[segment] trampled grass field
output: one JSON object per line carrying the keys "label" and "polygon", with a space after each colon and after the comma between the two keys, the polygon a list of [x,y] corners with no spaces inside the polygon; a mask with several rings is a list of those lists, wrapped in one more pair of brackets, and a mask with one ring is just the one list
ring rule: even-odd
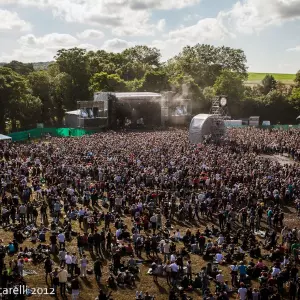
{"label": "trampled grass field", "polygon": [[248,75],[248,79],[247,83],[250,84],[259,84],[267,74],[268,74],[272,75],[275,79],[276,80],[286,84],[293,84],[294,78],[295,78],[295,74],[289,74],[271,73],[255,73],[249,72]]}

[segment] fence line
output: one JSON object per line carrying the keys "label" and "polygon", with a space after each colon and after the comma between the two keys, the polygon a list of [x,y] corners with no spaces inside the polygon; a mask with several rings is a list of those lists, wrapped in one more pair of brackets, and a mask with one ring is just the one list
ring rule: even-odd
{"label": "fence line", "polygon": [[34,139],[43,137],[46,134],[50,134],[51,136],[60,137],[69,137],[67,136],[78,137],[90,134],[95,133],[95,131],[82,129],[74,128],[37,128],[29,130],[19,132],[15,132],[7,135],[12,138],[12,141],[23,141],[28,140],[29,135],[30,133],[30,138]]}

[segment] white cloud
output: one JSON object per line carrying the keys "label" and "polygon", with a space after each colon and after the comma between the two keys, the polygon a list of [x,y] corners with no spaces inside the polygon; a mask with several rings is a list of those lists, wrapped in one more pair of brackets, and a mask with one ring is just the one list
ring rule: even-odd
{"label": "white cloud", "polygon": [[135,43],[129,42],[128,41],[116,38],[114,39],[113,39],[105,41],[102,47],[105,50],[113,52],[120,52],[127,48],[131,47],[135,45]]}
{"label": "white cloud", "polygon": [[300,45],[296,46],[295,47],[286,49],[287,52],[300,52]]}
{"label": "white cloud", "polygon": [[88,51],[96,51],[100,48],[96,46],[91,44],[85,43],[84,44],[80,44],[76,47],[80,48],[85,49]]}
{"label": "white cloud", "polygon": [[160,19],[157,25],[157,30],[162,32],[163,31],[164,31],[166,24],[166,20],[165,19],[161,19],[161,21]]}
{"label": "white cloud", "polygon": [[229,29],[233,29],[238,32],[250,34],[258,32],[271,25],[279,25],[286,21],[300,18],[300,0],[246,0],[236,2],[232,9],[226,12],[222,11],[218,16]]}
{"label": "white cloud", "polygon": [[154,40],[151,45],[152,46],[161,49],[162,53],[162,58],[167,59],[172,56],[178,54],[184,46],[189,45],[194,45],[198,43],[216,43],[223,40],[227,38],[233,38],[236,36],[234,34],[228,31],[226,27],[222,24],[221,20],[217,18],[206,18],[199,21],[194,25],[185,27],[183,26],[176,30],[171,31],[165,35],[165,39],[158,40]]}
{"label": "white cloud", "polygon": [[168,34],[171,39],[177,39],[179,38],[185,40],[188,44],[193,43],[206,42],[212,40],[222,40],[226,37],[230,36],[233,37],[233,34],[229,32],[219,19],[215,18],[207,18],[200,20],[197,24],[172,31]]}
{"label": "white cloud", "polygon": [[0,0],[0,4],[18,4],[22,6],[32,6],[40,9],[47,8],[52,10],[54,16],[63,19],[68,22],[73,22],[86,24],[90,24],[94,26],[103,26],[111,28],[114,35],[119,36],[130,36],[153,35],[156,29],[157,31],[156,25],[151,23],[151,14],[152,10],[161,10],[180,9],[197,4],[201,0],[113,0],[41,0]]}
{"label": "white cloud", "polygon": [[13,31],[11,30],[20,31],[27,31],[31,29],[31,24],[21,19],[20,19],[19,15],[15,12],[7,11],[9,10],[4,10],[0,9],[0,32],[3,31]]}
{"label": "white cloud", "polygon": [[[76,7],[76,6],[92,8],[94,6],[98,6],[105,7],[103,6],[124,7],[128,7],[133,10],[157,9],[159,10],[180,9],[197,4],[201,1],[199,0],[146,0],[148,1],[140,0],[104,0],[100,1],[94,0],[0,0],[0,4],[18,4],[26,6],[35,6],[40,8],[47,7],[58,9],[65,9],[59,6],[61,2],[61,6]],[[102,2],[101,6],[99,2]]]}
{"label": "white cloud", "polygon": [[181,48],[187,45],[193,45],[197,43],[206,43],[223,40],[227,37],[234,37],[222,24],[218,19],[212,18],[207,18],[199,21],[194,25],[185,27],[183,26],[176,30],[171,31],[166,35],[164,40],[153,40],[152,45],[161,49],[165,52],[167,56],[173,55],[181,50]]}
{"label": "white cloud", "polygon": [[80,44],[78,40],[74,37],[68,34],[51,33],[43,36],[38,37],[32,34],[28,34],[23,36],[18,40],[19,48],[16,49],[9,54],[5,54],[0,55],[0,60],[5,62],[13,60],[18,60],[24,62],[31,62],[48,61],[53,59],[59,49],[66,48],[78,47],[83,48],[90,50],[94,50],[97,48],[95,46],[88,44]]}
{"label": "white cloud", "polygon": [[18,41],[21,46],[29,47],[33,47],[33,48],[37,47],[49,49],[53,49],[76,46],[78,44],[78,40],[74,37],[68,34],[51,33],[40,37],[36,37],[35,35],[31,34],[26,35],[21,37]]}
{"label": "white cloud", "polygon": [[82,32],[77,34],[77,37],[80,39],[102,39],[104,37],[104,33],[101,31],[93,29],[88,29]]}
{"label": "white cloud", "polygon": [[142,0],[125,0],[124,3],[128,3],[131,8],[134,9],[159,9],[163,10],[176,9],[182,9],[182,8],[194,5],[200,2],[200,0],[146,0],[148,1]]}

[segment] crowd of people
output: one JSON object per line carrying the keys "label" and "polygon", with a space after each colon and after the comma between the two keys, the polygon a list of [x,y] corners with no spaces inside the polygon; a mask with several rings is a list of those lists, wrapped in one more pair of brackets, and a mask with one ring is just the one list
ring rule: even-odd
{"label": "crowd of people", "polygon": [[[184,299],[227,300],[233,295],[242,300],[300,298],[298,271],[300,240],[300,232],[297,223],[300,211],[300,169],[297,162],[300,158],[300,130],[266,130],[251,128],[229,129],[226,136],[219,144],[207,143],[196,145],[189,145],[187,131],[179,130],[144,132],[106,132],[78,138],[52,138],[46,141],[31,141],[27,143],[0,143],[1,213],[1,226],[5,234],[0,249],[0,284],[3,289],[24,281],[24,271],[29,263],[44,264],[45,280],[51,290],[58,297],[67,298],[69,293],[74,300],[81,298],[81,281],[96,281],[99,286],[98,300],[109,299],[118,286],[133,289],[132,299],[153,299],[162,296],[154,291],[134,291],[139,284],[136,280],[142,276],[152,276],[155,285],[169,284],[169,300]],[[284,165],[279,162],[260,156],[260,154],[281,154],[288,153],[294,163]],[[293,219],[292,226],[286,221],[286,207],[289,207],[288,216]],[[149,272],[144,274],[145,266]]]}

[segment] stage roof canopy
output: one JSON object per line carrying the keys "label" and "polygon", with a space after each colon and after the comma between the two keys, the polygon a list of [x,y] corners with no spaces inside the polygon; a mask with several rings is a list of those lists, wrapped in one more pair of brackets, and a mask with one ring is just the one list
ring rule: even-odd
{"label": "stage roof canopy", "polygon": [[162,96],[161,94],[149,92],[125,92],[121,93],[115,93],[115,96],[120,99],[134,99],[157,98],[161,98]]}
{"label": "stage roof canopy", "polygon": [[72,111],[65,112],[67,113],[65,114],[72,115],[78,115],[78,117],[81,113],[80,109]]}
{"label": "stage roof canopy", "polygon": [[115,92],[117,93],[111,92],[96,92],[94,95],[94,101],[104,101],[108,99],[109,94],[113,95],[120,100],[146,100],[144,101],[151,100],[160,100],[162,99],[162,95],[158,93],[146,92]]}

